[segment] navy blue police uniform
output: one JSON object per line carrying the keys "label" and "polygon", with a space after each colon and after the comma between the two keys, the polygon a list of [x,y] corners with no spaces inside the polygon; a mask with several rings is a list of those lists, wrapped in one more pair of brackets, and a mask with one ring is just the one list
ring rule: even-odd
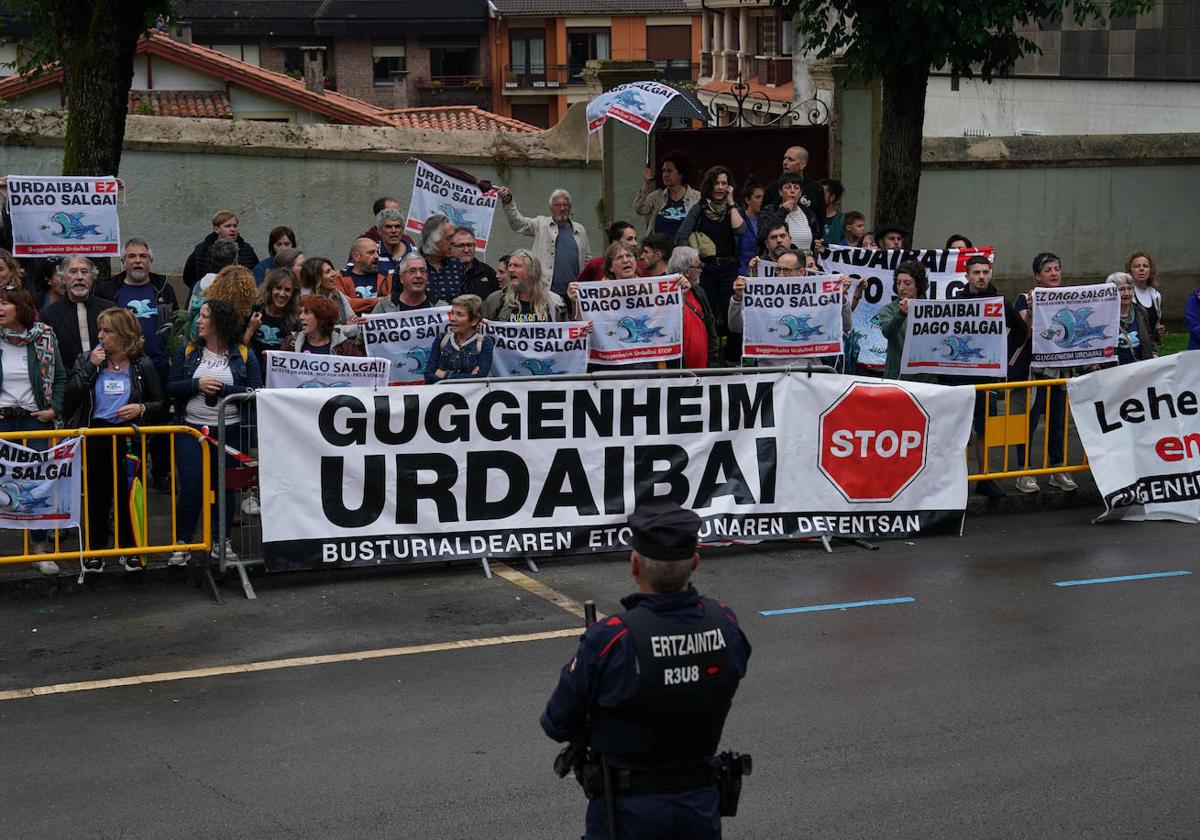
{"label": "navy blue police uniform", "polygon": [[[745,674],[751,647],[731,608],[721,602],[703,597],[690,584],[686,591],[664,594],[636,593],[622,600],[625,611],[595,624],[586,631],[574,658],[567,664],[540,720],[545,733],[558,742],[572,741],[585,733],[590,751],[605,758],[614,795],[617,835],[620,839],[701,840],[721,837],[719,798],[713,761],[734,693]],[[634,549],[644,556],[668,560],[692,558],[700,518],[672,504],[641,507],[630,518]],[[598,796],[589,800],[585,840],[609,840],[606,800]]]}

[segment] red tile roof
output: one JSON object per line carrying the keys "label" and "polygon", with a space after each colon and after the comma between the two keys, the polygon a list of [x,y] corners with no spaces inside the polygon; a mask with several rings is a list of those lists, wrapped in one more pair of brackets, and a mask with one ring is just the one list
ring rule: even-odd
{"label": "red tile roof", "polygon": [[527,123],[487,111],[472,105],[393,109],[384,111],[393,124],[400,127],[426,129],[492,131],[526,133],[539,133],[542,129]]}
{"label": "red tile roof", "polygon": [[232,119],[233,113],[229,96],[223,91],[143,90],[130,90],[128,113],[158,116],[214,118],[219,119]]}
{"label": "red tile roof", "polygon": [[[219,78],[227,83],[233,83],[319,114],[333,121],[347,124],[387,126],[392,124],[378,106],[330,90],[319,94],[308,90],[301,81],[280,73],[257,67],[208,48],[179,41],[157,30],[149,30],[138,42],[136,53],[158,56]],[[35,78],[28,74],[15,75],[0,82],[0,98],[11,98],[54,84],[61,84],[63,75],[61,67],[56,62],[44,68],[44,72]]]}
{"label": "red tile roof", "polygon": [[[291,104],[321,115],[332,121],[346,124],[451,130],[470,130],[536,133],[542,129],[514,119],[501,116],[470,105],[398,109],[384,109],[361,100],[332,91],[318,94],[308,90],[302,82],[287,75],[255,66],[208,48],[179,41],[157,30],[149,30],[137,44],[137,53],[158,56]],[[137,113],[133,102],[149,101],[152,115],[230,118],[232,114],[228,96],[219,93],[156,90],[152,91],[130,91],[130,112]],[[63,75],[61,67],[56,63],[44,67],[41,75],[21,74],[0,81],[0,98],[13,98],[50,85],[61,84]]]}

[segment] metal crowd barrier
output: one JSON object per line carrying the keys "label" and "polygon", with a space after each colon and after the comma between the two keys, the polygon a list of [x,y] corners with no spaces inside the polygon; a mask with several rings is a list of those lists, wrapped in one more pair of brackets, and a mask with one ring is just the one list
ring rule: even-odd
{"label": "metal crowd barrier", "polygon": [[[33,440],[49,440],[49,447],[76,436],[82,437],[80,485],[83,493],[79,531],[83,543],[79,550],[66,550],[64,541],[76,529],[30,529],[53,531],[53,552],[31,555],[29,530],[7,532],[21,534],[21,552],[0,554],[0,565],[50,561],[129,556],[143,556],[180,551],[209,551],[211,544],[210,506],[213,496],[209,488],[211,469],[209,446],[201,446],[201,479],[202,495],[200,516],[201,542],[179,542],[176,515],[177,492],[175,434],[188,435],[203,442],[203,434],[188,425],[163,425],[43,430],[0,433],[0,440],[11,441],[26,446]],[[112,511],[113,548],[92,546],[88,512],[91,503],[87,491],[88,440],[110,437],[111,466],[113,478]],[[116,503],[119,493],[129,491],[122,487],[124,454],[116,444],[116,438],[136,437],[140,463],[138,474],[145,492],[146,543],[142,545],[121,545],[120,506]],[[154,435],[169,435],[170,477],[170,492],[165,500],[151,489],[146,438]],[[163,503],[169,508],[169,530],[153,524],[150,519]]]}
{"label": "metal crowd barrier", "polygon": [[[257,598],[247,572],[250,567],[263,565],[261,520],[255,510],[258,503],[257,448],[257,426],[254,414],[255,393],[249,392],[224,397],[219,405],[218,443],[227,456],[217,458],[217,486],[236,494],[235,511],[241,527],[230,528],[226,506],[218,502],[218,533],[230,533],[231,556],[224,541],[214,536],[220,574],[235,569],[247,599]],[[974,390],[985,394],[986,415],[983,441],[989,460],[967,478],[971,481],[1089,470],[1082,446],[1073,452],[1069,403],[1064,403],[1063,466],[1047,466],[1050,437],[1044,431],[1039,445],[1042,467],[1030,465],[1037,434],[1030,441],[1030,409],[1037,389],[1046,391],[1042,427],[1049,429],[1050,388],[1065,387],[1065,379],[1019,382],[976,385]],[[735,374],[749,376],[774,374],[785,371],[801,375],[837,373],[831,366],[805,363],[784,366],[726,369],[659,369],[640,371],[605,371],[548,377],[560,381],[598,381],[627,379],[702,378]],[[483,387],[510,382],[527,382],[533,377],[515,376],[468,380],[442,380],[439,384],[450,382],[476,384]],[[235,435],[225,423],[225,405],[237,405],[241,416]],[[1025,447],[1023,457],[1010,457],[1011,446]],[[1003,449],[1002,456],[993,458],[995,449]],[[999,460],[998,469],[991,469],[991,462]],[[1071,461],[1074,454],[1079,454],[1079,462]]]}
{"label": "metal crowd barrier", "polygon": [[[983,439],[985,461],[977,466],[979,471],[968,476],[969,481],[1008,478],[1090,470],[1086,455],[1076,436],[1070,435],[1073,426],[1065,378],[1015,382],[1002,382],[975,385],[976,392],[984,394],[986,412]],[[1062,465],[1051,465],[1049,453],[1052,437],[1050,429],[1055,388],[1061,389],[1062,409],[1062,444],[1063,461]],[[1038,435],[1031,432],[1031,411],[1037,398],[1042,399],[1039,466],[1033,466],[1031,457]],[[999,459],[993,457],[993,449],[1003,449]],[[1013,445],[1019,448],[1015,458],[1009,456]],[[991,469],[993,460],[999,460],[999,470]]]}

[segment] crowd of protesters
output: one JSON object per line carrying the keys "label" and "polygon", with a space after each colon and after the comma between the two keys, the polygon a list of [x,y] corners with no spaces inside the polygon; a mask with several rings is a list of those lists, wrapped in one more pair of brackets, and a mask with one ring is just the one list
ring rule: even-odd
{"label": "crowd of protesters", "polygon": [[[124,243],[120,273],[99,284],[97,265],[82,255],[51,261],[18,260],[0,250],[0,431],[15,432],[67,427],[178,422],[200,429],[217,426],[219,398],[261,386],[267,350],[361,357],[363,315],[450,305],[449,328],[429,346],[425,381],[489,376],[494,342],[483,321],[560,322],[575,318],[578,282],[679,275],[683,294],[683,357],[677,367],[700,368],[740,365],[745,283],[762,262],[774,263],[779,277],[824,274],[820,258],[827,244],[883,249],[912,248],[907,230],[884,219],[872,231],[863,212],[842,209],[843,185],[807,177],[808,151],[793,146],[785,150],[781,173],[768,182],[751,174],[735,186],[734,173],[720,165],[699,173],[684,153],[667,153],[658,172],[648,168],[630,208],[640,221],[617,220],[607,227],[605,249],[595,254],[565,189],[552,192],[545,215],[524,216],[508,187],[497,191],[503,215],[515,233],[531,238],[529,245],[488,263],[477,254],[475,232],[439,214],[426,220],[416,240],[405,233],[405,215],[391,196],[374,202],[372,226],[351,241],[342,266],[326,257],[305,257],[294,229],[283,224],[270,231],[263,260],[240,234],[237,213],[220,209],[181,270],[189,298],[180,302],[166,275],[155,273],[152,244],[135,237]],[[1139,249],[1107,280],[1120,288],[1121,326],[1115,361],[1124,365],[1153,357],[1165,331],[1155,261]],[[909,259],[894,269],[892,299],[876,317],[888,346],[881,371],[859,366],[851,313],[863,291],[843,276],[843,356],[835,361],[844,372],[899,378],[909,301],[929,294],[923,265]],[[106,546],[113,520],[127,524],[126,501],[112,498],[112,454],[131,444],[120,437],[96,439],[88,451],[89,541],[94,548]],[[202,441],[178,435],[174,448],[178,539],[191,542],[200,512]],[[1005,301],[1010,380],[1060,378],[1081,371],[1030,367],[1032,294]],[[1046,416],[1047,466],[1062,465],[1066,404],[1064,387],[1038,388],[1030,412],[1030,434]],[[986,256],[968,259],[964,297],[998,296]],[[1032,262],[1033,286],[1051,289],[1064,283],[1062,260],[1046,251]],[[152,485],[165,490],[172,480],[165,437],[149,440]],[[1200,348],[1200,295],[1197,289],[1184,306],[1190,349]],[[983,420],[996,406],[981,395],[976,408],[977,453],[983,461]],[[237,440],[246,409],[226,407],[229,440]],[[1069,492],[1077,488],[1069,473],[1052,473],[1049,483]],[[31,554],[47,551],[45,532],[30,531]],[[954,234],[944,247],[971,248],[969,238]],[[1016,481],[1023,493],[1040,489],[1034,476]],[[184,566],[193,558],[178,551],[168,562]],[[229,523],[235,516],[233,493],[225,493]],[[992,482],[978,482],[980,493],[998,494]],[[54,575],[57,564],[42,560],[39,570]],[[121,557],[126,570],[141,568],[135,558]],[[214,546],[229,534],[218,534],[213,508]],[[947,385],[989,381],[954,378]],[[671,365],[641,362],[630,369]],[[98,571],[103,560],[84,561]]]}

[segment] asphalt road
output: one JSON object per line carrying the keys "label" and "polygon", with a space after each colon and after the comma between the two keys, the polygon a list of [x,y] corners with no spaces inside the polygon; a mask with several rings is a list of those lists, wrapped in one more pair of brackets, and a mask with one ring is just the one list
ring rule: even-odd
{"label": "asphalt road", "polygon": [[[726,838],[846,838],[1195,837],[1200,833],[1198,577],[1194,575],[1066,587],[1060,581],[1199,569],[1195,529],[1170,523],[1090,525],[1084,510],[969,519],[966,537],[880,543],[880,550],[777,544],[706,552],[696,583],[735,606],[755,647],[748,677],[736,699],[723,742],[755,756],[738,817],[726,821]],[[556,749],[536,725],[540,710],[575,642],[567,636],[0,700],[0,838],[572,838],[582,832],[583,797],[574,783],[556,781],[549,768]],[[463,640],[568,631],[580,622],[557,605],[505,579],[485,580],[477,569],[459,567],[274,578],[260,581],[257,603],[230,589],[225,606],[213,606],[189,586],[138,585],[61,597],[0,600],[0,693],[36,686]],[[624,562],[609,558],[549,562],[532,578],[573,599],[593,598],[605,613],[631,588]],[[914,602],[764,617],[759,611],[903,597]]]}

